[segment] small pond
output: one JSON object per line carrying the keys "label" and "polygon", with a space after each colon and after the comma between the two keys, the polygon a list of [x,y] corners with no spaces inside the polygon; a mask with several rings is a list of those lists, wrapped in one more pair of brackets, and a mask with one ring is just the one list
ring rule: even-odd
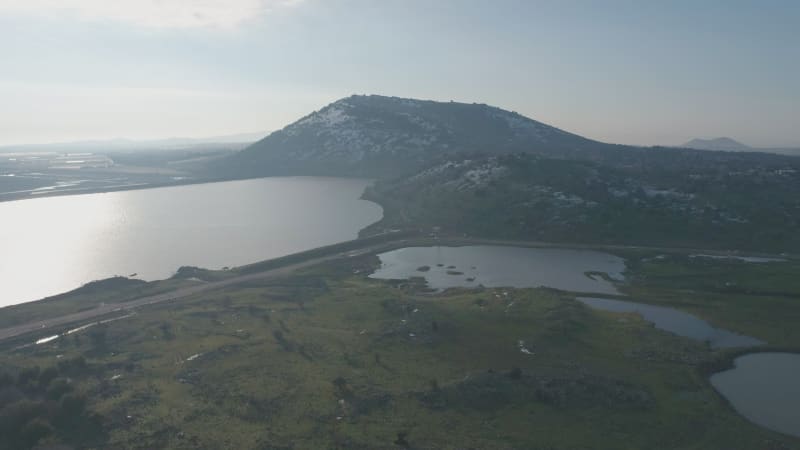
{"label": "small pond", "polygon": [[731,404],[740,414],[758,425],[783,433],[800,437],[800,354],[770,352],[749,354],[736,358],[735,368],[715,374],[710,379],[712,384]]}
{"label": "small pond", "polygon": [[577,299],[593,308],[606,311],[630,313],[637,313],[645,320],[653,323],[655,327],[685,337],[708,342],[713,348],[746,347],[764,344],[762,340],[713,327],[707,322],[691,314],[672,308],[619,300],[581,297]]}
{"label": "small pond", "polygon": [[622,258],[604,252],[555,248],[537,248],[502,246],[477,245],[457,247],[408,247],[380,254],[381,267],[369,277],[379,279],[406,279],[412,277],[424,277],[429,287],[436,289],[444,289],[454,287],[509,287],[524,288],[541,286],[576,292],[619,294],[613,283],[603,278],[600,273],[607,274],[610,279],[622,282],[625,263]]}

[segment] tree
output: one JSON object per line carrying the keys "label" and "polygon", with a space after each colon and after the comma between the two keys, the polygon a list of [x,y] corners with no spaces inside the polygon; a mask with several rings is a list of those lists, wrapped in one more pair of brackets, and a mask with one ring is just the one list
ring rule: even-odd
{"label": "tree", "polygon": [[49,383],[46,394],[49,399],[57,401],[61,399],[65,394],[72,391],[72,386],[66,378],[56,378]]}
{"label": "tree", "polygon": [[86,399],[79,395],[70,393],[63,395],[60,401],[60,408],[62,416],[67,417],[78,417],[84,413],[86,405]]}
{"label": "tree", "polygon": [[25,425],[20,431],[21,440],[26,448],[29,448],[33,446],[42,439],[54,433],[54,427],[47,421],[41,418],[34,418]]}
{"label": "tree", "polygon": [[102,353],[107,350],[107,327],[101,324],[96,326],[88,333],[93,346],[95,351]]}
{"label": "tree", "polygon": [[34,384],[35,381],[38,380],[40,369],[37,365],[34,367],[26,368],[21,371],[18,376],[17,381],[18,386],[23,387],[27,386],[29,384]]}
{"label": "tree", "polygon": [[40,372],[38,379],[40,389],[46,389],[49,384],[53,380],[58,377],[59,373],[58,369],[55,367],[49,367]]}
{"label": "tree", "polygon": [[397,438],[394,442],[394,444],[406,448],[410,446],[409,442],[407,440],[408,432],[404,431],[401,431],[397,433]]}
{"label": "tree", "polygon": [[10,374],[3,372],[4,373],[0,373],[0,388],[13,385],[14,383],[14,379]]}

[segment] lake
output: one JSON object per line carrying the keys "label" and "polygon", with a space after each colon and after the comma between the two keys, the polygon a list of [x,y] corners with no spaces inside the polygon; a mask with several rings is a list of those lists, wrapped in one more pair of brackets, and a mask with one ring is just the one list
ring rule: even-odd
{"label": "lake", "polygon": [[607,253],[593,251],[556,248],[537,248],[502,246],[477,245],[456,247],[437,246],[433,247],[410,247],[379,254],[381,267],[369,276],[378,279],[406,279],[412,277],[424,277],[429,287],[436,289],[444,289],[452,287],[508,287],[525,288],[542,286],[571,291],[618,294],[614,284],[596,275],[590,276],[586,272],[607,273],[610,278],[622,281],[625,268],[624,259]]}
{"label": "lake", "polygon": [[738,412],[749,420],[766,428],[787,434],[800,437],[800,355],[787,353],[754,353],[735,358],[735,368],[715,374],[710,379],[712,384],[731,404]]}
{"label": "lake", "polygon": [[215,269],[255,262],[356,238],[358,231],[382,218],[381,206],[359,198],[370,181],[365,180],[316,177],[281,177],[82,195],[53,197],[0,203],[0,306],[22,303],[74,289],[90,281],[117,275],[137,274],[137,278],[152,280],[170,277],[180,266],[189,265]]}
{"label": "lake", "polygon": [[705,321],[691,314],[672,308],[627,301],[599,298],[578,297],[578,300],[593,308],[614,312],[637,313],[645,320],[653,323],[655,327],[682,336],[701,341],[708,342],[711,347],[716,348],[747,347],[765,344],[761,340],[714,327]]}

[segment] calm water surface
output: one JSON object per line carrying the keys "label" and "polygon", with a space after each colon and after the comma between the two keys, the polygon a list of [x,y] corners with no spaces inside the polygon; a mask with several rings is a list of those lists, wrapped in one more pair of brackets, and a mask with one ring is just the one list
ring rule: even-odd
{"label": "calm water surface", "polygon": [[655,327],[685,337],[708,342],[713,348],[746,347],[760,345],[765,342],[755,338],[734,333],[723,329],[715,328],[705,321],[695,316],[673,308],[645,304],[627,301],[599,298],[580,297],[578,300],[594,308],[607,311],[631,313],[637,313],[645,320],[653,323]]}
{"label": "calm water surface", "polygon": [[[585,272],[605,272],[613,279],[622,280],[625,264],[622,258],[602,252],[553,248],[535,248],[479,245],[456,247],[407,247],[378,255],[383,265],[369,277],[381,279],[403,279],[411,277],[424,277],[431,288],[442,289],[453,287],[498,287],[502,286],[522,288],[543,286],[572,291],[614,294],[618,293],[613,284],[599,277],[588,277]],[[422,266],[430,267],[428,271],[419,271]]]}
{"label": "calm water surface", "polygon": [[800,355],[785,353],[756,353],[735,358],[735,368],[712,376],[711,383],[723,396],[727,398],[736,410],[750,421],[773,430],[800,437]]}
{"label": "calm water surface", "polygon": [[358,199],[369,182],[364,180],[308,177],[288,177],[259,179],[109,193],[55,197],[0,203],[0,306],[26,302],[73,289],[90,281],[116,275],[132,275],[149,280],[170,277],[180,266],[189,265],[211,268],[240,265],[356,238],[358,231],[382,218],[382,210],[378,204]]}

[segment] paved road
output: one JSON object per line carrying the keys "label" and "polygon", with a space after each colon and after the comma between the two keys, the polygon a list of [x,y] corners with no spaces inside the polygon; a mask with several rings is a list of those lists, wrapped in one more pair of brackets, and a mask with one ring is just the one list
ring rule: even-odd
{"label": "paved road", "polygon": [[[397,247],[413,245],[503,245],[545,247],[579,248],[600,250],[645,249],[661,251],[676,251],[684,253],[702,253],[722,255],[731,254],[726,252],[692,249],[675,249],[635,246],[613,245],[576,245],[526,241],[518,241],[465,238],[433,238],[407,238],[375,244],[361,248],[310,259],[302,262],[260,272],[178,289],[168,292],[146,297],[123,303],[107,304],[99,306],[93,309],[50,319],[37,321],[0,330],[0,341],[16,337],[24,334],[83,321],[118,312],[124,313],[139,307],[178,299],[201,293],[215,290],[249,281],[287,276],[296,270],[339,258],[389,250]],[[791,259],[797,259],[799,255],[779,255]]]}
{"label": "paved road", "polygon": [[49,319],[36,321],[0,330],[0,341],[16,337],[24,334],[52,328],[58,328],[68,324],[84,321],[117,312],[124,313],[143,306],[174,300],[254,280],[260,280],[290,275],[294,271],[334,259],[376,251],[392,245],[397,245],[398,242],[379,244],[364,248],[311,259],[309,260],[257,273],[239,276],[219,281],[206,283],[183,288],[122,303],[104,304],[92,309]]}

